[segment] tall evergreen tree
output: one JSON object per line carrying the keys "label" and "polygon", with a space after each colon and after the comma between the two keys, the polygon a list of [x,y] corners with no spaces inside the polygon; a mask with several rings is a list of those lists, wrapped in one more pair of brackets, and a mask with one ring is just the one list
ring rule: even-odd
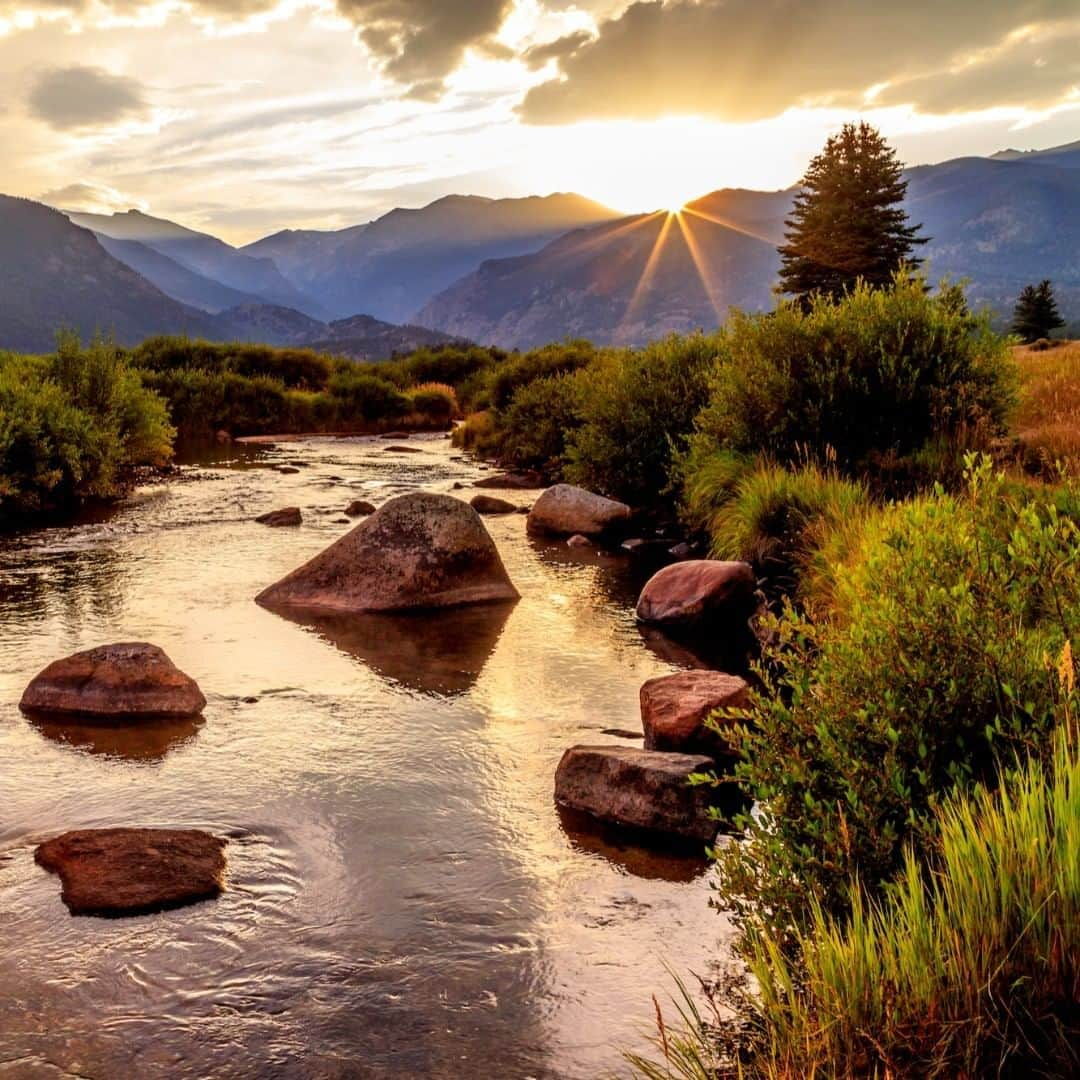
{"label": "tall evergreen tree", "polygon": [[1015,308],[1012,329],[1025,343],[1030,343],[1042,338],[1047,338],[1053,330],[1063,327],[1065,323],[1058,310],[1051,282],[1045,279],[1037,285],[1028,285],[1022,290]]}
{"label": "tall evergreen tree", "polygon": [[845,125],[810,163],[790,216],[786,221],[786,243],[779,248],[782,257],[781,290],[805,302],[816,292],[839,298],[861,278],[872,286],[886,286],[903,263],[916,268],[921,261],[913,256],[914,247],[927,241],[917,235],[920,225],[910,225],[901,204],[908,188],[895,152],[877,130],[865,122]]}

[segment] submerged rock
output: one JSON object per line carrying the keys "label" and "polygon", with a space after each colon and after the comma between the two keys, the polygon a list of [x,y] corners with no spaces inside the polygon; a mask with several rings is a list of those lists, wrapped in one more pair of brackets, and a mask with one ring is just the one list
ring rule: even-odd
{"label": "submerged rock", "polygon": [[393,445],[389,445],[383,448],[386,452],[409,453],[423,453],[422,448],[415,446]]}
{"label": "submerged rock", "polygon": [[302,523],[302,515],[299,507],[288,507],[267,512],[254,518],[255,522],[273,527],[298,526]]}
{"label": "submerged rock", "polygon": [[280,465],[275,467],[275,471],[279,473],[279,474],[288,475],[296,474],[300,472],[300,468],[294,465]]}
{"label": "submerged rock", "polygon": [[517,508],[514,504],[506,500],[483,494],[479,494],[470,499],[470,505],[479,513],[483,515],[490,515],[507,514],[516,512]]}
{"label": "submerged rock", "polygon": [[19,707],[25,712],[43,715],[59,714],[117,720],[157,717],[188,717],[200,715],[207,702],[194,680],[179,670],[158,646],[142,642],[112,644],[84,651],[53,662],[33,679],[22,696]]}
{"label": "submerged rock", "polygon": [[576,534],[569,537],[566,542],[568,547],[575,548],[585,548],[593,546],[592,541],[585,536],[580,534]]}
{"label": "submerged rock", "polygon": [[354,500],[345,508],[344,513],[348,518],[369,515],[375,512],[376,508],[371,502],[364,500]]}
{"label": "submerged rock", "polygon": [[578,534],[591,538],[595,538],[628,521],[631,515],[631,509],[624,504],[567,484],[559,484],[550,488],[539,497],[529,515],[527,526],[530,533],[564,536]]}
{"label": "submerged rock", "polygon": [[659,752],[619,746],[574,746],[564,753],[556,772],[555,797],[559,804],[617,824],[709,841],[715,836],[717,825],[709,816],[710,790],[707,786],[691,786],[687,780],[692,773],[710,771],[713,761],[706,756]]}
{"label": "submerged rock", "polygon": [[475,481],[473,486],[493,489],[516,490],[537,490],[546,486],[542,478],[538,473],[530,472],[514,473],[504,472],[494,474]]}
{"label": "submerged rock", "polygon": [[520,596],[510,580],[496,548],[475,509],[449,495],[419,492],[393,498],[327,549],[255,597],[259,604],[315,613],[397,611],[514,600]]}
{"label": "submerged rock", "polygon": [[71,831],[39,845],[34,856],[40,866],[60,876],[62,885],[61,898],[73,915],[119,916],[145,914],[216,897],[223,889],[226,841],[202,831],[140,828],[110,828]]}
{"label": "submerged rock", "polygon": [[756,608],[756,579],[749,563],[708,560],[688,560],[667,566],[651,577],[641,592],[637,606],[637,618],[643,622],[679,629],[704,630],[715,628],[721,622],[745,622]]}
{"label": "submerged rock", "polygon": [[701,753],[720,758],[730,757],[732,752],[719,734],[706,726],[705,720],[716,709],[742,707],[748,702],[749,687],[745,680],[736,676],[714,671],[692,670],[652,679],[645,682],[640,689],[640,706],[646,749],[690,753]]}

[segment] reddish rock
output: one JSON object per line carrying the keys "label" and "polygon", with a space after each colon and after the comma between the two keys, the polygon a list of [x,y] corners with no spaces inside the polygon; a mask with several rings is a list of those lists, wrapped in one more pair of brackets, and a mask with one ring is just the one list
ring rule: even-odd
{"label": "reddish rock", "polygon": [[517,490],[537,490],[546,486],[542,477],[537,473],[532,472],[514,473],[503,472],[482,478],[474,482],[474,486],[492,489]]}
{"label": "reddish rock", "polygon": [[225,841],[202,831],[136,828],[74,830],[43,843],[36,850],[35,859],[43,868],[60,876],[62,885],[61,898],[73,915],[125,916],[150,913],[216,897],[222,891],[225,868]]}
{"label": "reddish rock", "polygon": [[706,560],[687,560],[667,566],[651,577],[641,592],[637,606],[637,616],[642,622],[685,629],[711,629],[719,623],[745,621],[755,609],[756,580],[749,563]]}
{"label": "reddish rock", "polygon": [[207,702],[194,680],[179,670],[159,647],[146,643],[119,643],[87,650],[53,662],[33,679],[22,696],[19,707],[26,712],[45,715],[60,714],[116,720],[158,717],[187,717],[200,715]]}
{"label": "reddish rock", "polygon": [[299,526],[302,522],[302,515],[299,507],[288,507],[267,512],[254,518],[255,522],[273,527]]}
{"label": "reddish rock", "polygon": [[231,435],[227,430],[221,429],[215,433],[215,440],[218,444],[225,445],[231,444],[233,440]]}
{"label": "reddish rock", "polygon": [[514,513],[518,509],[515,505],[506,500],[483,494],[477,494],[470,501],[470,505],[479,513],[483,515],[494,515]]}
{"label": "reddish rock", "polygon": [[348,517],[354,517],[370,515],[375,512],[376,508],[373,504],[365,500],[354,500],[344,509],[344,514]]}
{"label": "reddish rock", "polygon": [[715,837],[717,825],[709,815],[709,787],[689,785],[690,774],[713,769],[713,761],[706,756],[651,751],[621,746],[574,746],[564,753],[556,771],[555,796],[558,803],[608,822],[709,841]]}
{"label": "reddish rock", "polygon": [[566,541],[568,547],[577,548],[585,548],[593,546],[592,541],[580,534],[575,534]]}
{"label": "reddish rock", "polygon": [[514,600],[520,596],[508,577],[496,547],[475,510],[460,500],[448,495],[418,492],[391,499],[326,550],[258,595],[259,604],[317,614],[433,609],[457,605]]}
{"label": "reddish rock", "polygon": [[528,518],[527,526],[529,533],[562,536],[578,534],[591,538],[597,537],[628,521],[631,515],[631,509],[624,504],[567,484],[558,484],[545,491],[537,500]]}
{"label": "reddish rock", "polygon": [[424,452],[421,447],[415,446],[393,445],[389,445],[383,448],[386,452],[407,453],[414,454]]}
{"label": "reddish rock", "polygon": [[705,721],[714,710],[722,708],[738,708],[747,705],[749,690],[747,683],[739,677],[715,671],[691,670],[648,680],[640,688],[640,706],[646,749],[690,753],[700,753],[722,758],[732,757],[732,751],[720,735],[706,726]]}

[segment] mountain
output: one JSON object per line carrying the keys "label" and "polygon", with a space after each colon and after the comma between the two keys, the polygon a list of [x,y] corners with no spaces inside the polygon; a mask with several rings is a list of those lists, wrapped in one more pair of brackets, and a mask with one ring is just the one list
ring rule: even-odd
{"label": "mountain", "polygon": [[55,346],[55,332],[61,328],[77,329],[86,338],[98,330],[113,335],[121,344],[134,344],[149,335],[164,332],[211,336],[217,331],[212,317],[173,299],[107,252],[91,231],[74,225],[65,215],[33,201],[0,195],[0,348],[27,351],[47,351]]}
{"label": "mountain", "polygon": [[421,209],[396,209],[372,222],[330,233],[305,230],[276,233],[242,249],[248,255],[270,258],[295,287],[318,300],[334,316],[342,317],[361,310],[381,319],[402,323],[415,314],[430,298],[485,260],[534,252],[569,230],[615,219],[618,215],[599,204],[574,194],[555,194],[544,197],[493,199],[474,196],[447,196]]}
{"label": "mountain", "polygon": [[151,217],[136,209],[109,215],[69,212],[67,216],[76,224],[89,229],[103,237],[119,241],[133,241],[165,256],[195,274],[262,302],[291,307],[320,318],[325,312],[318,303],[298,289],[283,276],[272,260],[244,253],[215,237],[186,228],[168,220]]}
{"label": "mountain", "polygon": [[459,339],[432,329],[411,324],[399,325],[384,322],[367,315],[358,315],[329,323],[326,336],[309,339],[306,343],[310,348],[347,356],[357,360],[377,361],[425,347],[436,347],[457,342]]}
{"label": "mountain", "polygon": [[1011,149],[1000,151],[991,156],[990,160],[1003,161],[1022,161],[1028,163],[1048,164],[1066,168],[1080,168],[1080,140],[1071,143],[1047,149],[1026,151]]}
{"label": "mountain", "polygon": [[536,253],[513,258],[489,260],[429,302],[416,318],[421,324],[484,343],[524,349],[567,337],[586,337],[598,343],[636,344],[670,333],[717,326],[731,305],[759,311],[772,306],[771,287],[780,263],[770,232],[743,223],[729,224],[731,193],[719,192],[688,205],[678,216],[664,212],[635,216],[567,234]]}

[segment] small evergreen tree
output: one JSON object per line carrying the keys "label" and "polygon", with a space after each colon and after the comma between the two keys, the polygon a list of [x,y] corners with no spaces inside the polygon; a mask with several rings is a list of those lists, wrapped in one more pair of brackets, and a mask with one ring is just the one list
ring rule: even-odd
{"label": "small evergreen tree", "polygon": [[780,289],[805,303],[818,292],[839,299],[861,279],[874,287],[888,286],[902,264],[915,268],[922,261],[913,257],[914,247],[927,241],[917,235],[920,225],[910,225],[901,204],[908,188],[894,151],[875,128],[864,122],[845,125],[838,134],[829,138],[822,153],[811,161],[787,224],[786,243],[778,249],[782,257]]}
{"label": "small evergreen tree", "polygon": [[1065,323],[1058,310],[1051,282],[1045,279],[1037,285],[1028,285],[1022,290],[1015,308],[1012,329],[1024,342],[1029,344],[1039,339],[1048,337],[1052,331],[1064,327]]}

